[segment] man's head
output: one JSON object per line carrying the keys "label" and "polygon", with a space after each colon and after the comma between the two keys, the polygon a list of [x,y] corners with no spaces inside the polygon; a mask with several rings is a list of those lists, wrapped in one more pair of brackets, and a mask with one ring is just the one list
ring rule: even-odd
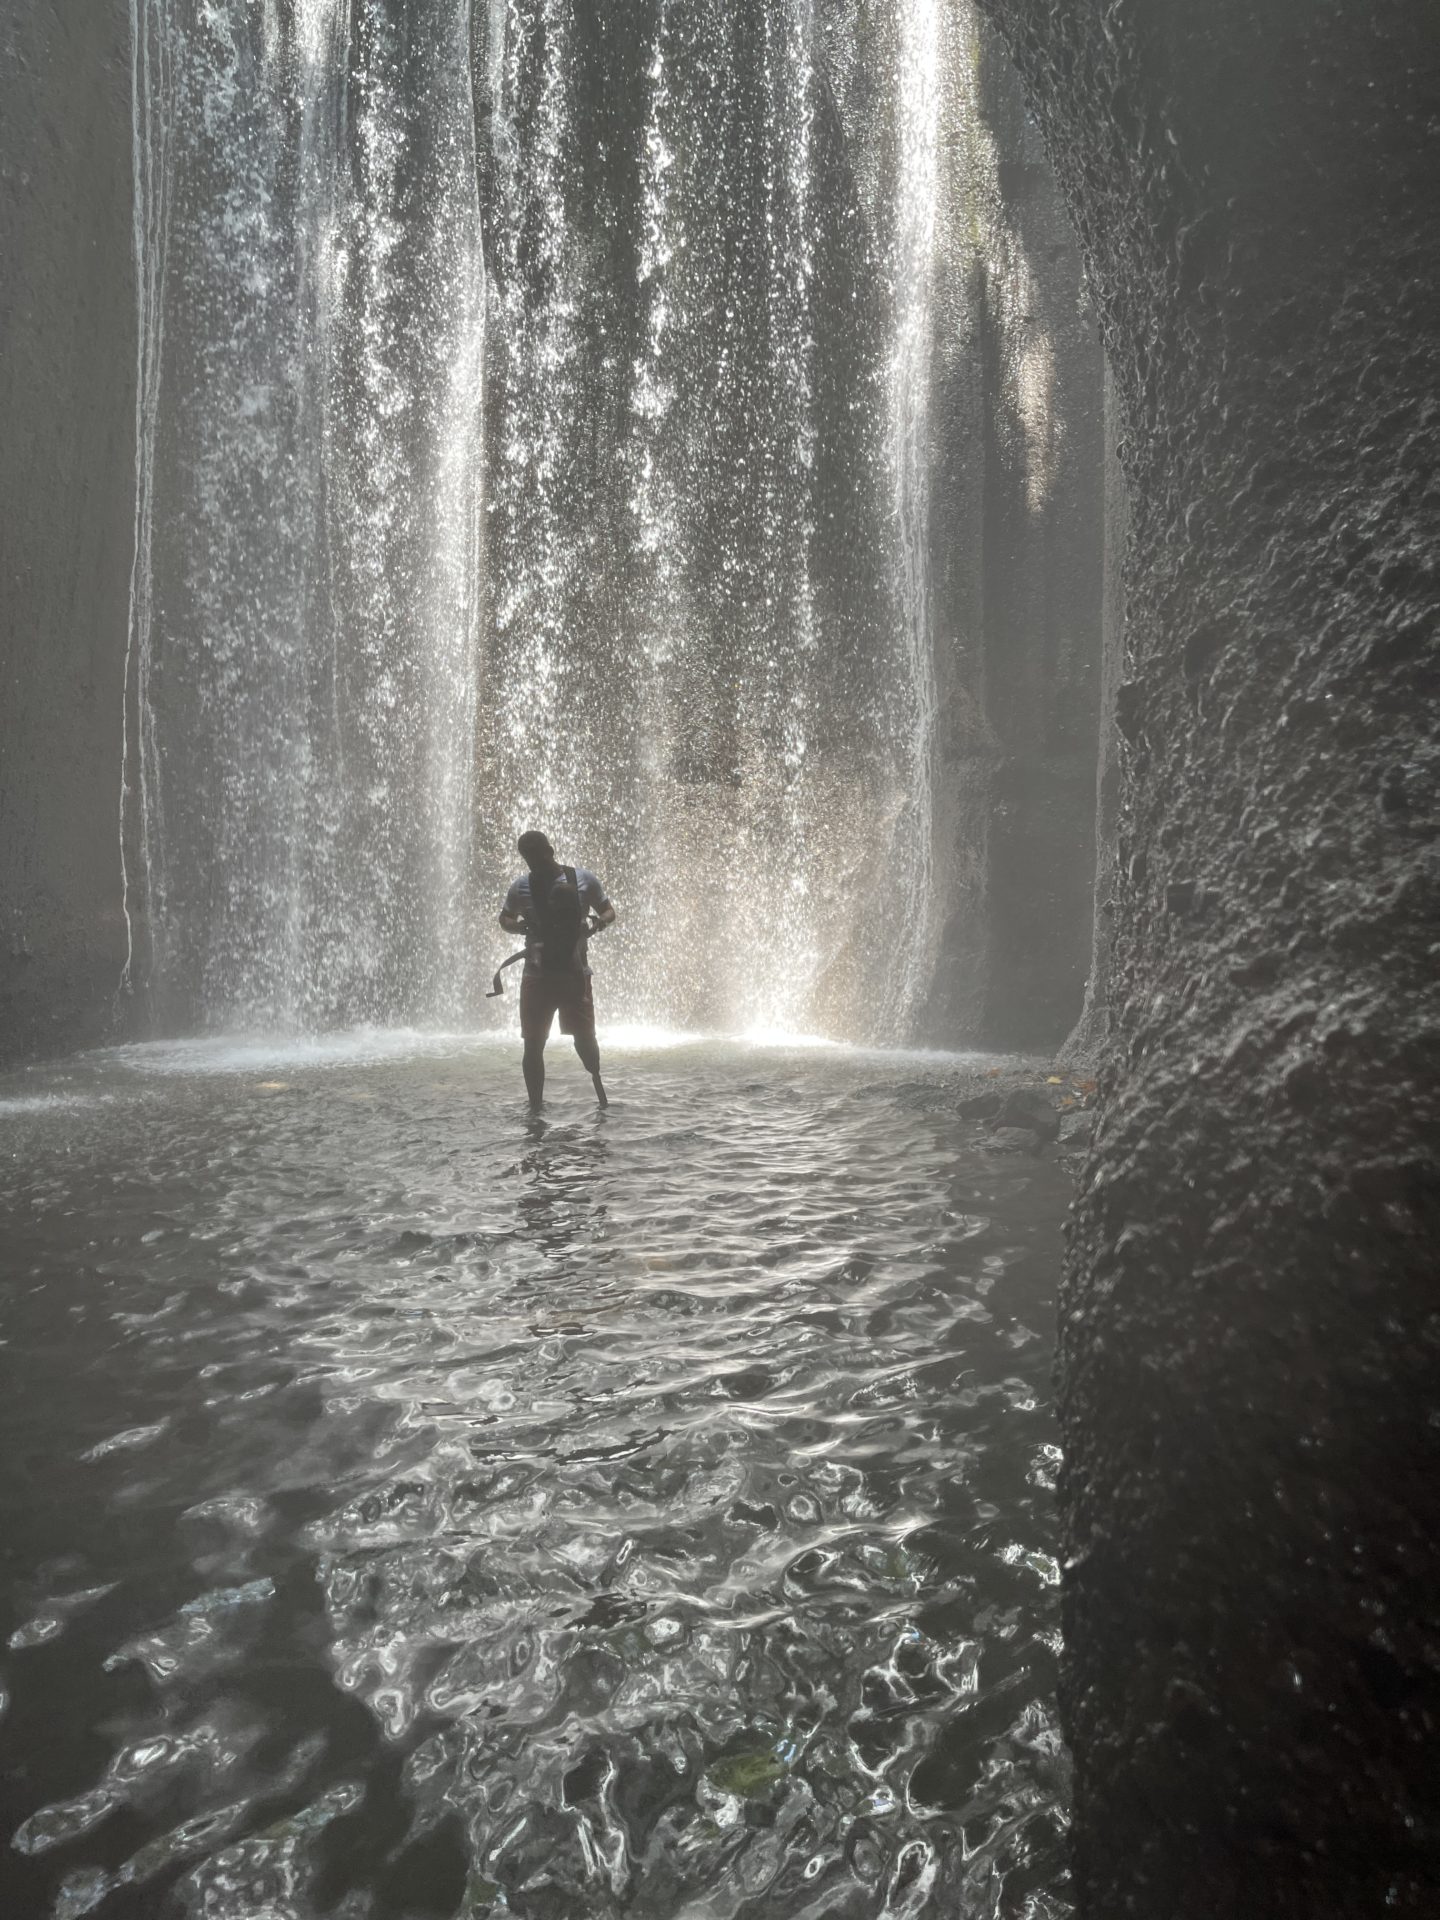
{"label": "man's head", "polygon": [[520,835],[517,844],[517,850],[531,871],[545,871],[557,865],[552,846],[546,835],[538,830],[528,830]]}

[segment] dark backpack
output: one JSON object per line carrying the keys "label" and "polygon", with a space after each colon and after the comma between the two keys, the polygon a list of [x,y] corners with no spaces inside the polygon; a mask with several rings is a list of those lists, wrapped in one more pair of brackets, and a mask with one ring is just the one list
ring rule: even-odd
{"label": "dark backpack", "polygon": [[581,903],[576,871],[573,867],[562,867],[541,897],[533,872],[530,881],[531,904],[526,916],[533,946],[538,939],[540,949],[537,957],[541,971],[549,973],[576,971],[580,966],[579,949],[583,936],[586,916]]}

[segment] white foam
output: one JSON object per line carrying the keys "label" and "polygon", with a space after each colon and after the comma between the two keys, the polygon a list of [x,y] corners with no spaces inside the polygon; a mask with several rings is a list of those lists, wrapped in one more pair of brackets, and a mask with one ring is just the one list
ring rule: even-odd
{"label": "white foam", "polygon": [[507,1036],[497,1033],[453,1033],[410,1028],[367,1027],[312,1034],[221,1034],[166,1041],[134,1043],[104,1050],[103,1058],[142,1073],[162,1076],[247,1074],[271,1069],[318,1069],[375,1064],[408,1057],[433,1056],[501,1041]]}
{"label": "white foam", "polygon": [[48,1093],[13,1097],[0,1097],[0,1118],[67,1109],[102,1103],[110,1098],[106,1095],[88,1095]]}
{"label": "white foam", "polygon": [[796,1031],[778,1026],[752,1026],[734,1037],[743,1044],[757,1048],[790,1050],[801,1049],[838,1049],[846,1047],[846,1043],[825,1036]]}
{"label": "white foam", "polygon": [[[161,1077],[247,1075],[282,1070],[295,1071],[361,1067],[419,1058],[434,1058],[518,1048],[518,1030],[509,1026],[499,1029],[450,1031],[407,1027],[365,1027],[313,1033],[230,1033],[126,1044],[90,1054],[91,1061],[121,1066],[143,1075]],[[605,1053],[638,1054],[699,1047],[743,1049],[760,1052],[818,1052],[893,1067],[907,1065],[936,1069],[981,1064],[1002,1056],[970,1051],[863,1046],[821,1035],[772,1026],[755,1027],[736,1033],[633,1022],[599,1026],[599,1041]],[[45,1095],[0,1102],[0,1112],[33,1110],[48,1105],[81,1104],[79,1095]],[[558,1033],[551,1044],[565,1045]]]}

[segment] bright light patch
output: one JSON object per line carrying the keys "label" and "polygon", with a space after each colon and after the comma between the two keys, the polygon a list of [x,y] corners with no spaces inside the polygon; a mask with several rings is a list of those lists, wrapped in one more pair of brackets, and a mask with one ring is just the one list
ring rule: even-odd
{"label": "bright light patch", "polygon": [[603,1048],[627,1051],[667,1050],[699,1044],[711,1036],[697,1030],[685,1030],[641,1023],[626,1023],[612,1026],[602,1024],[597,1033]]}
{"label": "bright light patch", "polygon": [[840,1048],[846,1044],[824,1036],[794,1031],[780,1026],[752,1026],[739,1035],[739,1039],[747,1045],[766,1048],[800,1049]]}

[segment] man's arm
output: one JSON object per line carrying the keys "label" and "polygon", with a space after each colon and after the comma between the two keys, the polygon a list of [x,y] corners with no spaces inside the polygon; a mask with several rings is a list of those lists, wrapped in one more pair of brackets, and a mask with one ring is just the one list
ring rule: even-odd
{"label": "man's arm", "polygon": [[523,898],[519,882],[514,882],[509,889],[499,917],[499,923],[502,929],[510,934],[523,934],[526,930],[526,924],[522,910]]}
{"label": "man's arm", "polygon": [[587,911],[593,916],[597,929],[609,927],[616,920],[616,911],[597,876],[587,870],[584,875],[583,890],[583,903]]}

